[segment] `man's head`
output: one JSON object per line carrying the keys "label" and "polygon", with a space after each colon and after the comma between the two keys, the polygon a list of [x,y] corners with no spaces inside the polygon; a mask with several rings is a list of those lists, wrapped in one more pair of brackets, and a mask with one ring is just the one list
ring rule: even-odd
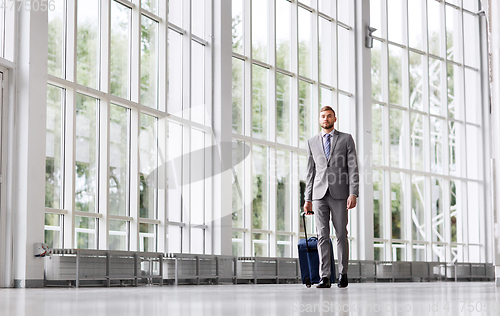
{"label": "man's head", "polygon": [[319,122],[323,130],[330,131],[333,127],[337,119],[336,118],[334,110],[329,106],[324,106],[320,109]]}

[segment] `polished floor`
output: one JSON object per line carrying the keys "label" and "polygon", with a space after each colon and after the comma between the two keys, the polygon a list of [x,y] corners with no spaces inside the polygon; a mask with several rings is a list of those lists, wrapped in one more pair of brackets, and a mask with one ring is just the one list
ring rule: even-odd
{"label": "polished floor", "polygon": [[127,316],[156,315],[192,316],[219,315],[237,316],[294,315],[461,315],[500,315],[500,289],[492,282],[434,282],[430,283],[372,283],[350,284],[346,290],[335,287],[328,289],[307,288],[302,285],[227,285],[151,286],[115,288],[78,288],[16,289],[0,289],[0,315],[16,316],[47,315],[88,316],[111,315]]}

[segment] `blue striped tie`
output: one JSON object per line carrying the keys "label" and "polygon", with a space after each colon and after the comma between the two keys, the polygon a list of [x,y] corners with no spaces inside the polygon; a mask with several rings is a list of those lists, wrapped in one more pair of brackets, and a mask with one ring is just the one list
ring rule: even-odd
{"label": "blue striped tie", "polygon": [[329,159],[330,151],[330,136],[332,136],[329,133],[324,135],[325,139],[326,137],[325,141],[324,150],[327,160]]}

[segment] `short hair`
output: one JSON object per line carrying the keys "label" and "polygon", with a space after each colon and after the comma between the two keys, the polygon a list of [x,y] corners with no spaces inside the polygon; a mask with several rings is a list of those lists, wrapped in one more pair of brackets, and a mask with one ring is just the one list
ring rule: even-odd
{"label": "short hair", "polygon": [[332,107],[328,106],[324,106],[320,109],[320,113],[324,111],[332,111],[334,115],[335,118],[336,116],[336,114]]}

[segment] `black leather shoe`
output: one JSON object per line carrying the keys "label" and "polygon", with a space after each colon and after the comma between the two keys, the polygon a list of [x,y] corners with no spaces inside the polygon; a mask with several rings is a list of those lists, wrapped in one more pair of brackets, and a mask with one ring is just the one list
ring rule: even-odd
{"label": "black leather shoe", "polygon": [[320,282],[316,287],[319,288],[329,288],[331,287],[331,283],[330,278],[323,277]]}
{"label": "black leather shoe", "polygon": [[338,287],[341,288],[346,288],[348,285],[348,278],[346,274],[339,274],[338,283]]}

